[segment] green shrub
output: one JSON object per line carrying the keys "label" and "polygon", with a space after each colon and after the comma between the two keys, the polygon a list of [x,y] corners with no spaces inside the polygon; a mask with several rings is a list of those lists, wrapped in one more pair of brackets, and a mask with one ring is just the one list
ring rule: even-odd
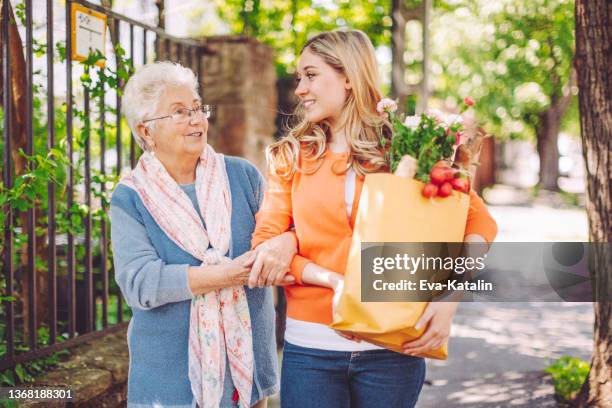
{"label": "green shrub", "polygon": [[544,370],[551,374],[556,394],[566,400],[572,400],[577,394],[585,380],[589,372],[590,364],[575,357],[565,356],[557,360]]}

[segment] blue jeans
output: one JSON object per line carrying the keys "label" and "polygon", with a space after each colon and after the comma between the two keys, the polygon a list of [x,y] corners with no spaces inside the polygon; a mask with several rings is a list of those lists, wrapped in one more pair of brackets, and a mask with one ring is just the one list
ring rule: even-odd
{"label": "blue jeans", "polygon": [[376,350],[353,352],[331,351],[301,347],[285,342],[281,374],[281,408],[362,408],[377,407],[410,408],[415,406],[425,378],[425,363],[423,358],[409,356],[386,350]]}

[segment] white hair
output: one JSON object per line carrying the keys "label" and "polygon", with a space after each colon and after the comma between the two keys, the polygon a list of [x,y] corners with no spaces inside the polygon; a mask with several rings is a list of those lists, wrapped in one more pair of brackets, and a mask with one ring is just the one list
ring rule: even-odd
{"label": "white hair", "polygon": [[[137,126],[140,121],[151,118],[158,108],[161,94],[169,87],[182,86],[187,86],[193,89],[194,95],[199,96],[197,79],[193,71],[179,64],[168,61],[161,61],[147,64],[137,69],[134,75],[130,77],[124,89],[122,99],[122,107],[125,117],[137,143],[143,150],[148,150],[145,142],[137,132]],[[149,122],[154,126],[154,122]]]}

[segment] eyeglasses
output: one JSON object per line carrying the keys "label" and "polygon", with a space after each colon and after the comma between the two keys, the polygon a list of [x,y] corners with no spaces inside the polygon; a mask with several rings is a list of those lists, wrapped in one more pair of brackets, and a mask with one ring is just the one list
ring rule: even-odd
{"label": "eyeglasses", "polygon": [[212,105],[202,105],[192,109],[186,108],[180,108],[171,114],[169,115],[143,120],[142,123],[146,123],[151,121],[163,119],[167,118],[171,118],[174,122],[178,124],[188,122],[186,121],[191,121],[193,117],[205,117],[206,119],[210,118],[212,111]]}

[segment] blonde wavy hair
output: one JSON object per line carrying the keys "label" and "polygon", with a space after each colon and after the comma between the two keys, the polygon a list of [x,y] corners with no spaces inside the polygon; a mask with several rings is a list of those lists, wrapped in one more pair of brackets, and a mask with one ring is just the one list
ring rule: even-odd
{"label": "blonde wavy hair", "polygon": [[[378,73],[374,47],[366,34],[358,30],[324,32],[310,39],[303,48],[301,53],[307,50],[320,57],[330,66],[338,72],[346,76],[351,86],[338,122],[338,127],[344,129],[349,147],[348,167],[339,171],[344,174],[351,166],[359,176],[389,168],[382,147],[390,145],[391,124],[377,112],[376,107],[382,97],[378,85]],[[326,145],[331,134],[330,124],[325,121],[314,123],[306,120],[301,102],[294,113],[294,119],[298,124],[290,128],[287,135],[266,149],[266,157],[271,173],[288,180],[297,172],[311,174],[317,171],[321,164],[326,150]],[[300,153],[313,164],[303,169],[298,164]]]}

